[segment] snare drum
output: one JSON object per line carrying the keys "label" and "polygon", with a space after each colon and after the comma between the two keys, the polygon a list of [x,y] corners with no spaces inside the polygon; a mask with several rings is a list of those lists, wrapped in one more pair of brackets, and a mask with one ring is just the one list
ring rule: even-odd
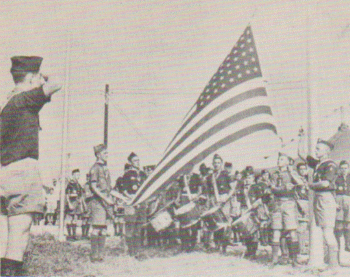
{"label": "snare drum", "polygon": [[244,235],[251,235],[255,233],[255,232],[259,230],[259,227],[252,217],[252,212],[249,212],[243,215],[237,220],[238,222],[239,223],[235,224],[236,228],[241,233]]}
{"label": "snare drum", "polygon": [[188,228],[196,224],[200,219],[201,214],[203,213],[204,206],[200,205],[196,205],[196,203],[192,202],[188,203],[174,211],[176,219],[180,222],[181,229],[182,228]]}
{"label": "snare drum", "polygon": [[162,209],[153,215],[150,221],[150,223],[156,232],[159,232],[169,227],[170,227],[173,222],[173,220],[170,212],[169,211],[170,208],[166,208]]}
{"label": "snare drum", "polygon": [[213,231],[217,231],[224,228],[228,227],[228,220],[224,213],[223,212],[221,207],[220,206],[216,206],[205,212],[201,215],[201,217],[204,223],[208,230]]}

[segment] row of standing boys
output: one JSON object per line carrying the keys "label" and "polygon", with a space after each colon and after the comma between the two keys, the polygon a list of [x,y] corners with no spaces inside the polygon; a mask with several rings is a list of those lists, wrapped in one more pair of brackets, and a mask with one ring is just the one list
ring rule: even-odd
{"label": "row of standing boys", "polygon": [[[202,245],[204,249],[218,249],[224,254],[229,246],[241,241],[246,247],[245,257],[251,259],[256,258],[259,244],[265,246],[270,245],[272,249],[271,266],[290,263],[294,266],[299,266],[298,257],[301,247],[302,253],[307,254],[309,210],[308,197],[310,188],[315,191],[314,211],[317,224],[322,227],[328,248],[328,261],[331,265],[338,264],[339,256],[340,238],[344,234],[346,251],[350,250],[350,216],[349,212],[350,202],[350,185],[349,164],[343,160],[338,167],[332,160],[322,158],[318,160],[307,157],[304,161],[294,164],[294,160],[285,154],[279,153],[276,170],[263,170],[258,173],[249,165],[241,172],[233,172],[231,163],[225,162],[217,153],[213,157],[213,167],[209,168],[204,163],[200,166],[198,174],[193,172],[181,176],[168,188],[139,205],[133,206],[127,204],[132,198],[146,179],[148,174],[141,170],[139,157],[134,153],[130,154],[122,176],[117,181],[113,189],[106,163],[108,155],[105,145],[99,145],[94,148],[97,159],[89,174],[88,186],[85,190],[87,197],[82,207],[85,212],[77,211],[72,204],[67,213],[71,217],[79,213],[82,220],[82,234],[87,238],[91,224],[91,259],[96,262],[103,259],[102,254],[105,242],[107,218],[114,220],[115,234],[122,234],[128,247],[128,252],[131,256],[140,257],[142,247],[168,244],[172,245],[179,244],[186,251],[190,251]],[[79,193],[70,182],[66,190],[68,198],[75,199],[75,193]],[[68,220],[67,228],[70,235],[75,236],[76,224]],[[317,144],[319,148],[331,149],[333,145],[321,139]],[[309,168],[314,168],[313,184],[309,184]],[[334,240],[328,230],[331,230]],[[330,183],[325,186],[321,183]]]}

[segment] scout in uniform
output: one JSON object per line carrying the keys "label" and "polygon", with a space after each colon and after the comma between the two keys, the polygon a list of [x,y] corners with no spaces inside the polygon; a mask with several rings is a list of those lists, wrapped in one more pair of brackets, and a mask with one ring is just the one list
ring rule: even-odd
{"label": "scout in uniform", "polygon": [[84,192],[83,196],[83,200],[85,204],[85,208],[84,212],[81,216],[82,220],[82,237],[83,239],[87,239],[89,236],[90,225],[91,217],[91,210],[90,201],[93,197],[93,194],[91,190],[90,183],[90,173],[86,174],[86,182],[84,186],[83,192]]}
{"label": "scout in uniform", "polygon": [[280,242],[282,231],[288,234],[287,244],[290,258],[292,259],[292,266],[298,266],[297,257],[299,253],[299,244],[297,234],[298,223],[297,216],[297,206],[294,197],[294,188],[297,183],[302,183],[298,175],[292,168],[293,160],[288,156],[282,153],[279,153],[278,162],[279,172],[279,176],[272,185],[271,191],[272,191],[274,198],[274,208],[272,214],[272,227],[273,231],[272,246],[272,259],[271,266],[278,264],[278,255],[280,247]]}
{"label": "scout in uniform", "polygon": [[[116,204],[114,208],[114,230],[115,236],[119,236],[117,235],[123,236],[124,234],[124,228],[125,222],[124,218],[125,214],[124,201],[120,199],[118,199]],[[124,183],[123,176],[121,176],[117,178],[116,183],[114,189],[116,191],[123,195],[124,193]],[[130,164],[126,163],[124,166],[124,173],[125,173],[131,168]]]}
{"label": "scout in uniform", "polygon": [[89,204],[91,209],[92,230],[91,235],[91,262],[103,261],[103,252],[106,240],[107,224],[107,217],[113,218],[113,206],[115,202],[110,193],[112,189],[110,175],[107,165],[108,154],[106,145],[101,144],[94,147],[94,152],[97,160],[90,170],[90,187],[93,194]]}
{"label": "scout in uniform", "polygon": [[71,239],[75,240],[77,238],[76,235],[77,222],[81,217],[85,210],[85,205],[83,197],[84,193],[84,189],[82,187],[79,183],[80,173],[79,169],[74,169],[72,172],[72,178],[68,184],[65,192],[67,200],[66,209],[67,220],[71,220],[67,224],[68,235],[67,239]]}
{"label": "scout in uniform", "polygon": [[[197,207],[195,207],[196,211],[204,211],[205,207],[201,201],[197,201],[202,193],[203,189],[203,182],[199,174],[193,173],[188,174],[180,176],[179,181],[179,188],[177,200],[175,202],[179,207],[183,206],[191,202],[195,201]],[[189,221],[189,226],[185,228],[180,226],[180,237],[182,245],[183,250],[188,251],[192,251],[195,247],[197,240],[198,232],[200,228],[200,223],[199,218],[200,214],[195,213],[191,213],[187,219],[185,219]],[[197,214],[198,218],[191,218]],[[191,221],[197,222],[191,225]]]}
{"label": "scout in uniform", "polygon": [[322,231],[324,239],[328,248],[329,260],[329,267],[333,268],[339,266],[338,255],[338,245],[334,234],[334,230],[336,218],[336,201],[334,196],[336,172],[337,166],[332,160],[328,158],[329,154],[334,146],[330,142],[320,139],[317,142],[315,154],[317,159],[315,159],[309,156],[306,157],[302,151],[303,149],[302,138],[299,144],[299,156],[307,162],[308,166],[314,170],[313,177],[313,182],[309,184],[310,189],[314,190],[315,194],[313,205],[313,208],[315,217],[316,225],[322,228]]}
{"label": "scout in uniform", "polygon": [[258,174],[255,178],[255,184],[252,185],[249,190],[249,195],[251,199],[250,201],[253,203],[261,199],[261,203],[256,209],[256,216],[258,224],[259,222],[260,227],[258,231],[258,239],[260,240],[261,244],[265,246],[269,244],[269,234],[270,236],[269,224],[270,214],[268,206],[269,198],[267,191],[268,191],[268,187],[266,179],[263,178],[263,174],[260,179]]}
{"label": "scout in uniform", "polygon": [[5,257],[1,259],[1,276],[20,276],[24,274],[23,265],[23,256],[29,240],[30,229],[34,214],[43,213],[44,203],[41,178],[38,169],[39,147],[39,113],[43,106],[50,101],[51,95],[60,90],[62,86],[50,84],[48,78],[39,73],[43,58],[34,56],[18,56],[10,58],[12,62],[11,73],[16,87],[8,94],[4,102],[0,104],[0,122],[1,129],[0,136],[1,176],[0,180],[1,216],[6,218],[7,226],[2,226],[7,228],[8,236]]}
{"label": "scout in uniform", "polygon": [[[125,206],[125,229],[126,241],[128,248],[129,255],[133,256],[138,257],[138,251],[142,244],[143,239],[142,236],[142,224],[146,223],[146,208],[145,204],[141,204],[135,207],[131,206]],[[128,171],[124,173],[123,180],[124,194],[129,198],[133,197],[147,177],[147,176],[140,168],[140,162],[139,158],[136,154],[132,152],[128,157],[128,161],[131,166]]]}
{"label": "scout in uniform", "polygon": [[[251,205],[255,199],[251,199],[254,193],[254,198],[257,193],[252,186],[255,184],[254,179],[254,172],[253,168],[247,167],[243,172],[241,181],[238,184],[236,190],[237,200],[240,204],[240,214],[237,218],[233,218],[233,221],[235,221],[248,211],[251,207]],[[252,218],[248,218],[241,224],[235,226],[240,235],[240,238],[244,246],[246,246],[247,250],[245,253],[245,258],[252,258],[254,257],[258,247],[257,224],[252,221]]]}
{"label": "scout in uniform", "polygon": [[241,239],[242,243],[246,246],[247,250],[245,253],[245,258],[255,258],[258,247],[259,239],[259,227],[261,220],[265,219],[265,210],[262,202],[257,201],[262,198],[264,194],[264,188],[262,184],[255,181],[259,178],[259,176],[255,176],[253,168],[247,167],[243,172],[243,180],[237,186],[236,192],[237,200],[240,204],[241,208],[241,214],[240,219],[233,219],[236,223],[234,224],[240,234]]}
{"label": "scout in uniform", "polygon": [[337,212],[336,219],[335,228],[334,232],[338,243],[338,248],[340,248],[340,239],[342,235],[344,235],[345,245],[345,251],[350,252],[350,184],[349,163],[344,160],[340,162],[339,169],[340,173],[337,177],[335,181],[336,188],[335,188],[337,208]]}
{"label": "scout in uniform", "polygon": [[[207,202],[207,208],[209,209],[213,207],[227,203],[234,190],[232,182],[227,172],[222,169],[223,161],[221,157],[216,153],[213,158],[213,171],[207,178],[206,188]],[[214,232],[214,241],[217,247],[221,248],[222,252],[225,253],[226,249],[229,244],[229,230],[225,230],[228,228],[224,228]],[[228,218],[230,215],[230,211],[226,215]]]}
{"label": "scout in uniform", "polygon": [[307,182],[308,184],[308,173],[307,166],[305,163],[301,162],[297,164],[297,172],[299,176],[303,183],[296,186],[295,190],[297,203],[298,205],[298,209],[300,213],[303,218],[308,218],[309,211],[308,204],[308,200],[309,188]]}

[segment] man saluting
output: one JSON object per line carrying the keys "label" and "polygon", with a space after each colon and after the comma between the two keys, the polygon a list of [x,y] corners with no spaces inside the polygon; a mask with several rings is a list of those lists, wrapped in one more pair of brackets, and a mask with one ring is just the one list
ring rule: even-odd
{"label": "man saluting", "polygon": [[42,194],[42,183],[38,169],[39,147],[39,113],[43,106],[50,101],[51,95],[60,90],[61,86],[48,83],[48,77],[43,76],[40,72],[40,68],[43,58],[34,56],[17,56],[11,58],[12,62],[11,72],[16,87],[8,94],[6,100],[0,107],[0,121],[1,133],[0,142],[1,164],[0,192],[1,200],[1,216],[7,217],[8,236],[5,257],[1,259],[1,276],[20,276],[24,274],[23,267],[23,256],[29,240],[29,233],[34,213],[43,213],[44,201]]}
{"label": "man saluting", "polygon": [[299,156],[307,162],[309,166],[314,170],[313,178],[313,182],[309,184],[310,188],[315,191],[315,198],[313,204],[313,208],[315,217],[316,225],[321,227],[324,239],[328,248],[329,258],[329,266],[333,268],[339,266],[338,255],[338,248],[337,241],[334,234],[334,230],[336,218],[336,201],[334,196],[336,173],[336,164],[329,158],[329,154],[333,148],[333,144],[327,141],[320,139],[317,142],[315,154],[316,154],[316,160],[310,156],[306,156],[302,149],[304,135],[303,137],[302,135],[299,146]]}

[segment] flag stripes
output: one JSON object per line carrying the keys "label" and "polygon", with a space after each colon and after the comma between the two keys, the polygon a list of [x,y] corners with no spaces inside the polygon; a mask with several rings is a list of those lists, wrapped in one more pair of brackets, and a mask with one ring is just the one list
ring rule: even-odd
{"label": "flag stripes", "polygon": [[164,155],[154,171],[138,191],[133,200],[133,204],[141,203],[153,194],[159,192],[174,182],[178,177],[191,171],[193,167],[221,148],[256,132],[268,130],[277,134],[271,109],[267,101],[267,94],[263,80],[251,27],[248,26],[231,51],[212,78],[196,102],[195,107],[188,116],[168,146]]}

